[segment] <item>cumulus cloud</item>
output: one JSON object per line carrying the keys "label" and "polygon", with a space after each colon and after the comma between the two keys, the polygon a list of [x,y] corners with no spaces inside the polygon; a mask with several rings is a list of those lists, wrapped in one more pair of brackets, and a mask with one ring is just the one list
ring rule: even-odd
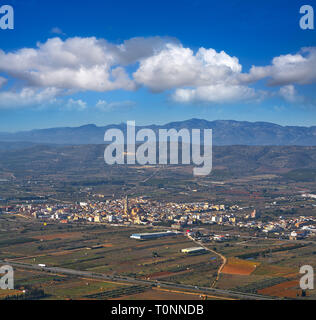
{"label": "cumulus cloud", "polygon": [[76,37],[67,39],[64,41],[57,37],[48,40],[44,43],[38,43],[36,48],[24,48],[14,52],[6,53],[0,49],[0,72],[4,72],[12,76],[25,82],[27,86],[48,87],[48,86],[65,89],[101,91],[108,91],[120,89],[129,90],[135,90],[137,87],[136,83],[129,76],[124,67],[125,65],[132,64],[145,57],[152,55],[155,50],[159,50],[167,40],[158,37],[150,38],[136,38],[128,40],[119,45],[112,44],[103,39],[96,39],[95,37],[85,38]]}
{"label": "cumulus cloud", "polygon": [[238,101],[244,101],[253,99],[258,98],[258,96],[254,89],[250,88],[246,86],[236,85],[231,85],[217,84],[215,85],[198,87],[194,89],[177,89],[173,95],[173,99],[178,102],[184,103],[191,102],[199,102],[222,103],[226,103]]}
{"label": "cumulus cloud", "polygon": [[174,88],[189,86],[199,86],[214,85],[220,83],[230,83],[234,82],[235,75],[241,72],[241,65],[236,57],[232,57],[224,52],[217,53],[214,49],[210,49],[200,48],[195,55],[190,48],[185,48],[180,45],[171,44],[167,44],[166,48],[152,56],[141,60],[139,68],[133,75],[137,82],[149,88],[153,91],[158,92]]}
{"label": "cumulus cloud", "polygon": [[181,103],[198,102],[221,103],[227,103],[237,101],[253,99],[257,97],[255,90],[245,85],[239,84],[239,77],[242,71],[242,67],[237,57],[230,56],[224,51],[218,52],[213,49],[200,48],[195,54],[190,48],[185,48],[180,44],[167,44],[164,49],[152,56],[141,60],[139,69],[133,74],[135,81],[147,87],[154,92],[159,92],[175,88],[174,92],[171,96],[174,101]]}
{"label": "cumulus cloud", "polygon": [[59,38],[49,39],[45,44],[38,44],[37,49],[21,49],[16,52],[10,53],[6,53],[0,50],[0,71],[8,74],[25,82],[27,86],[48,87],[54,87],[64,89],[106,91],[118,89],[133,90],[136,88],[135,84],[128,76],[124,69],[120,67],[113,67],[116,62],[116,58],[107,47],[106,42],[95,38],[81,38],[75,37],[63,41]]}
{"label": "cumulus cloud", "polygon": [[307,48],[303,48],[298,54],[289,54],[283,55],[273,58],[271,65],[265,66],[252,66],[248,74],[243,74],[240,76],[240,80],[246,82],[254,82],[268,77],[268,84],[272,86],[288,85],[293,84],[300,84],[302,85],[314,83],[316,80],[316,47],[309,47]]}
{"label": "cumulus cloud", "polygon": [[[0,98],[3,97],[5,102],[0,104],[15,105],[28,105],[32,103],[38,104],[42,96],[46,97],[48,101],[61,95],[83,91],[103,92],[117,90],[126,90],[133,91],[142,86],[153,92],[171,91],[172,98],[178,102],[185,102],[202,101],[215,103],[252,100],[261,95],[250,86],[258,81],[267,78],[269,86],[282,86],[277,93],[286,99],[294,101],[298,96],[295,91],[294,84],[308,84],[316,82],[316,47],[303,48],[299,53],[283,55],[273,58],[271,64],[266,66],[252,66],[249,72],[243,73],[241,65],[238,58],[223,51],[219,52],[211,48],[200,48],[195,51],[182,45],[177,39],[164,37],[134,38],[126,40],[119,44],[111,43],[105,39],[74,37],[63,40],[58,37],[54,37],[43,43],[38,43],[35,48],[23,48],[16,51],[6,52],[0,49],[0,75],[0,87],[4,85],[7,77],[16,82],[13,87],[24,87],[19,91],[0,92]],[[64,105],[83,107],[83,101],[73,100]],[[109,103],[101,103],[98,107],[108,110],[112,108]],[[22,98],[27,95],[25,101],[15,101]],[[55,28],[55,34],[63,31]]]}
{"label": "cumulus cloud", "polygon": [[37,89],[33,88],[26,87],[18,91],[4,91],[0,92],[0,109],[16,108],[20,108],[32,106],[40,106],[44,104],[51,104],[56,102],[56,98],[60,93],[58,89],[54,88]]}

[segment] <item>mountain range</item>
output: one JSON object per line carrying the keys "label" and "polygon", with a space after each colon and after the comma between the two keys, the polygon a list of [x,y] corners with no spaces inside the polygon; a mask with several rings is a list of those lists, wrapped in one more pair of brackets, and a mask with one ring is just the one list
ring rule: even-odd
{"label": "mountain range", "polygon": [[[254,122],[227,120],[220,120],[210,121],[199,119],[190,119],[190,120],[171,122],[164,125],[159,125],[137,126],[136,130],[143,128],[152,129],[157,133],[160,128],[169,129],[173,128],[177,130],[184,128],[190,129],[213,129],[213,144],[218,146],[233,145],[253,145],[262,146],[267,145],[286,146],[290,145],[305,146],[316,146],[316,126],[309,127],[295,126],[283,126],[266,122]],[[126,123],[99,126],[92,124],[76,127],[64,127],[45,129],[39,129],[28,131],[23,131],[12,133],[0,132],[0,142],[20,143],[25,142],[29,143],[52,144],[77,145],[84,144],[104,144],[103,140],[104,134],[107,129],[114,128],[120,129],[126,133]]]}

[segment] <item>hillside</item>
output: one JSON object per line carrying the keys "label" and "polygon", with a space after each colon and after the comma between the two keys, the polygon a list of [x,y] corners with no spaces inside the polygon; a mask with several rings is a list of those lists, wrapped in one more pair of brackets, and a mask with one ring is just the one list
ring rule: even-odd
{"label": "hillside", "polygon": [[[160,128],[164,128],[168,129],[173,128],[178,130],[182,128],[193,129],[213,129],[213,144],[218,146],[233,145],[281,145],[316,146],[316,127],[282,126],[276,124],[264,122],[253,122],[226,120],[222,120],[210,121],[198,119],[192,119],[190,120],[173,122],[163,125],[151,125],[145,127],[153,129],[156,133]],[[110,125],[99,127],[93,124],[83,126],[71,128],[71,127],[52,128],[13,133],[8,133],[0,132],[0,141],[7,142],[28,142],[37,143],[70,144],[102,144],[105,131],[110,128],[119,128],[125,132],[126,124]],[[137,127],[138,130],[143,127]]]}

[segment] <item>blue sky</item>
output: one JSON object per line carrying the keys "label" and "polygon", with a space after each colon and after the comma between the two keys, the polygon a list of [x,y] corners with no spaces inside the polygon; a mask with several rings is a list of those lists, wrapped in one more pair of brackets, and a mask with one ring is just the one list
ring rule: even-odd
{"label": "blue sky", "polygon": [[300,7],[306,3],[316,8],[315,0],[297,1],[268,0],[212,1],[208,0],[130,1],[116,0],[98,1],[6,0],[5,4],[14,6],[15,30],[0,30],[0,131],[13,131],[62,126],[75,126],[93,123],[100,125],[135,120],[137,124],[163,123],[191,118],[244,120],[249,121],[267,121],[285,125],[316,125],[316,30],[303,30],[299,28]]}

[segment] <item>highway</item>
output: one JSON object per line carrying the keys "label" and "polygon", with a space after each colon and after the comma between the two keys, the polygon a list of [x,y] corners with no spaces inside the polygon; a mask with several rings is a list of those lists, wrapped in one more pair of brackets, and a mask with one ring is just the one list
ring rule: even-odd
{"label": "highway", "polygon": [[203,294],[212,294],[221,297],[229,297],[238,299],[249,300],[278,300],[278,298],[254,294],[233,291],[231,290],[216,289],[214,288],[200,287],[189,285],[178,284],[169,282],[153,280],[147,280],[132,278],[130,277],[114,276],[86,271],[81,271],[72,269],[68,269],[59,267],[45,267],[37,265],[3,260],[0,260],[0,264],[5,265],[10,265],[17,268],[24,269],[28,269],[57,274],[74,275],[80,277],[84,277],[94,279],[100,279],[106,281],[129,283],[141,285],[152,286],[169,289],[177,289],[188,290],[196,292]]}

